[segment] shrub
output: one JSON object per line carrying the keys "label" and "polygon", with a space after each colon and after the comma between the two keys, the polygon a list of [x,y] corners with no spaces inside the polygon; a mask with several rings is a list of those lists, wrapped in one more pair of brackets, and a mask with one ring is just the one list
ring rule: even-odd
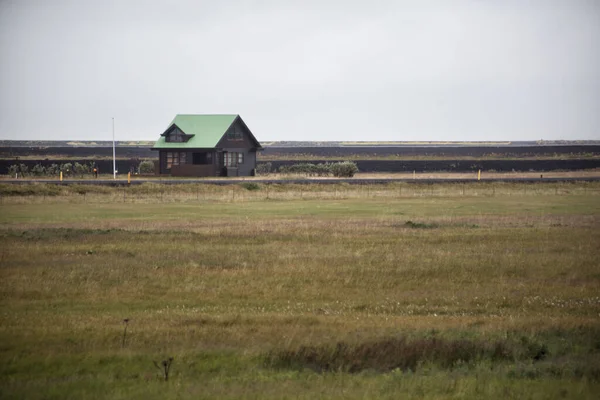
{"label": "shrub", "polygon": [[355,162],[347,161],[343,161],[345,162],[340,162],[332,164],[330,168],[332,174],[336,177],[352,177],[358,172],[358,168]]}
{"label": "shrub", "polygon": [[297,164],[293,164],[288,166],[281,166],[278,171],[283,174],[302,174],[310,176],[329,176],[331,173],[331,164],[323,163],[319,164],[305,163],[301,163]]}
{"label": "shrub", "polygon": [[278,171],[283,174],[303,174],[309,176],[318,176],[320,177],[332,175],[336,177],[353,177],[356,172],[358,172],[358,168],[354,162],[344,161],[345,162],[312,164],[313,163],[304,163],[294,164],[286,166],[281,166]]}
{"label": "shrub", "polygon": [[52,164],[46,168],[46,175],[50,176],[54,176],[59,174],[60,170],[60,166],[54,163]]}
{"label": "shrub", "polygon": [[266,163],[261,163],[257,164],[256,170],[256,174],[259,175],[268,175],[271,171],[272,167],[272,163],[270,162],[264,162]]}
{"label": "shrub", "polygon": [[88,170],[88,166],[84,164],[80,164],[79,162],[75,162],[74,166],[73,167],[73,172],[78,175],[80,175],[83,179],[83,175],[89,172]]}
{"label": "shrub", "polygon": [[155,166],[153,161],[149,160],[145,160],[141,161],[138,167],[138,170],[140,174],[153,174],[155,171]]}
{"label": "shrub", "polygon": [[20,164],[19,167],[19,175],[21,176],[25,176],[29,175],[29,168],[28,166],[24,164]]}
{"label": "shrub", "polygon": [[60,171],[63,172],[64,175],[68,175],[72,173],[73,171],[73,167],[71,163],[65,163],[60,165]]}
{"label": "shrub", "polygon": [[19,166],[15,164],[9,166],[8,171],[9,176],[14,177],[15,177],[15,175],[19,173]]}
{"label": "shrub", "polygon": [[42,176],[46,174],[46,170],[45,167],[40,164],[36,164],[31,170],[31,173],[36,176]]}
{"label": "shrub", "polygon": [[326,164],[318,164],[314,165],[313,163],[314,168],[313,169],[313,173],[318,176],[329,176],[331,173],[331,165],[333,164],[324,163]]}

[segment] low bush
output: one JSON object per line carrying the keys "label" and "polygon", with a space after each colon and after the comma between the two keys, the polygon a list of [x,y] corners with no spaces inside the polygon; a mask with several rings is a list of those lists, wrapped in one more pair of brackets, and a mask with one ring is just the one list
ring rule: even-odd
{"label": "low bush", "polygon": [[47,176],[55,176],[59,175],[60,171],[61,170],[59,165],[54,163],[45,169],[47,170],[45,171]]}
{"label": "low bush", "polygon": [[8,169],[8,173],[10,177],[15,177],[19,172],[19,166],[17,165],[10,165]]}
{"label": "low bush", "polygon": [[67,176],[73,173],[73,167],[71,163],[65,163],[60,165],[60,171],[63,172],[63,175]]}
{"label": "low bush", "polygon": [[299,163],[286,166],[280,166],[279,172],[285,174],[301,174],[309,176],[328,176],[331,172],[328,164]]}
{"label": "low bush", "polygon": [[356,163],[349,161],[340,162],[331,164],[330,169],[333,176],[338,177],[352,177],[358,172],[358,168]]}
{"label": "low bush", "polygon": [[11,178],[18,174],[18,177],[23,177],[30,176],[41,177],[45,176],[50,177],[57,177],[62,171],[64,176],[77,175],[81,177],[92,172],[95,166],[94,162],[84,163],[75,162],[74,164],[69,163],[57,164],[54,163],[49,166],[44,166],[41,164],[37,164],[30,168],[24,164],[13,164],[8,167],[8,174]]}
{"label": "low bush", "polygon": [[145,160],[141,161],[138,167],[138,170],[139,174],[154,174],[155,170],[155,166],[153,161],[149,160]]}
{"label": "low bush", "polygon": [[332,175],[336,177],[353,177],[356,172],[359,172],[355,162],[345,161],[344,162],[330,163],[321,163],[317,164],[307,163],[300,163],[280,167],[279,172],[283,174],[301,174],[309,176],[316,176],[323,177]]}
{"label": "low bush", "polygon": [[31,173],[35,176],[44,176],[46,173],[46,168],[40,164],[37,164],[31,168]]}
{"label": "low bush", "polygon": [[89,169],[88,165],[84,164],[80,164],[79,162],[75,162],[75,163],[73,166],[73,172],[78,175],[79,175],[82,179],[85,174],[89,173]]}
{"label": "low bush", "polygon": [[259,175],[267,175],[271,173],[272,169],[272,163],[270,162],[267,162],[263,163],[258,163],[256,167],[256,174]]}

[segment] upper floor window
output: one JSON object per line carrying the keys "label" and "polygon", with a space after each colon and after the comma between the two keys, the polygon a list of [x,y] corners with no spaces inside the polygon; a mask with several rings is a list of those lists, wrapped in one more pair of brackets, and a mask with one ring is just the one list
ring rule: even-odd
{"label": "upper floor window", "polygon": [[233,126],[227,133],[227,139],[230,140],[243,140],[243,133],[239,127]]}
{"label": "upper floor window", "polygon": [[167,142],[183,142],[184,140],[184,138],[181,132],[177,130],[173,130],[167,137]]}

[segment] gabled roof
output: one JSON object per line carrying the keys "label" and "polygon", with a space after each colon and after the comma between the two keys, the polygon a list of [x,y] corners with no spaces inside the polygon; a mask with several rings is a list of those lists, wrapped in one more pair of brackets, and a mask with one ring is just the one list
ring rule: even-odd
{"label": "gabled roof", "polygon": [[[232,114],[198,115],[194,114],[178,114],[154,145],[153,149],[184,148],[214,148],[239,115]],[[186,135],[191,136],[187,142],[166,142],[165,135],[174,125],[176,126]]]}

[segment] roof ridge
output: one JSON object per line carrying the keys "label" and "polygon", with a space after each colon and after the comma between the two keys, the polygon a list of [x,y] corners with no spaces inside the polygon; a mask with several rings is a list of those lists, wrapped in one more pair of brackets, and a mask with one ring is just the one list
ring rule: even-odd
{"label": "roof ridge", "polygon": [[232,114],[176,114],[177,117],[179,115],[184,116],[234,116],[234,115],[236,116],[240,114],[230,113]]}

